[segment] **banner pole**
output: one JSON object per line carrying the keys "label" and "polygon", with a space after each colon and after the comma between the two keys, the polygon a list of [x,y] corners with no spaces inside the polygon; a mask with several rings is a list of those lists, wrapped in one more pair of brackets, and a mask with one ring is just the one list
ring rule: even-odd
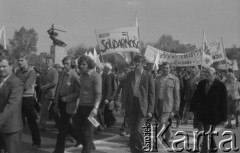
{"label": "banner pole", "polygon": [[[105,63],[103,57],[101,53],[101,48],[100,50],[100,54],[103,64]],[[96,30],[95,29],[95,34],[97,41],[97,42],[99,46],[99,42],[97,36]],[[100,49],[100,46],[99,47]]]}
{"label": "banner pole", "polygon": [[204,48],[204,33],[205,33],[203,29],[203,33],[202,46],[202,50],[201,61],[201,65],[200,70],[202,70],[202,61],[203,63],[202,59],[203,61]]}
{"label": "banner pole", "polygon": [[141,52],[141,46],[140,35],[138,22],[137,13],[136,11],[135,16],[135,21],[136,21],[135,25],[137,28],[138,33],[139,47],[139,53],[141,54],[140,50]]}
{"label": "banner pole", "polygon": [[115,55],[116,57],[116,53],[113,53],[114,57],[114,59],[116,67],[118,70],[119,72],[119,69],[116,59]]}

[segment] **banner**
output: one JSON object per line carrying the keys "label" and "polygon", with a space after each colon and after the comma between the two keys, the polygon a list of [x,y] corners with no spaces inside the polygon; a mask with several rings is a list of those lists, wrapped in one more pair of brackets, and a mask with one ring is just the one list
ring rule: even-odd
{"label": "banner", "polygon": [[138,27],[129,27],[127,28],[123,28],[107,30],[97,30],[96,33],[97,40],[100,48],[100,50],[102,53],[102,55],[120,52],[135,52],[139,53],[139,44]]}
{"label": "banner", "polygon": [[206,38],[205,31],[203,31],[203,43],[202,47],[205,55],[208,56],[208,55],[211,56],[212,60],[212,62],[216,62],[220,61],[225,60],[225,52],[223,47],[223,43],[222,45],[221,41],[214,41],[210,43],[208,43]]}
{"label": "banner", "polygon": [[[149,63],[154,63],[156,55],[158,55],[159,57],[159,64],[166,62],[170,63],[174,66],[184,67],[188,66],[192,66],[201,65],[202,54],[202,50],[201,48],[190,52],[177,54],[178,53],[172,53],[160,50],[155,48],[151,46],[147,46],[147,48],[144,56],[146,57],[146,58]],[[158,54],[159,52],[159,55]]]}
{"label": "banner", "polygon": [[[226,70],[227,69],[231,69],[235,71],[238,71],[238,65],[237,60],[230,60],[228,61],[227,62],[227,66],[226,68],[226,64],[219,64],[217,68],[220,69]],[[232,62],[229,62],[230,61]]]}
{"label": "banner", "polygon": [[222,44],[221,41],[215,41],[213,42],[208,44],[208,54],[211,55],[211,56],[213,60],[213,62],[216,62],[225,60],[225,52]]}

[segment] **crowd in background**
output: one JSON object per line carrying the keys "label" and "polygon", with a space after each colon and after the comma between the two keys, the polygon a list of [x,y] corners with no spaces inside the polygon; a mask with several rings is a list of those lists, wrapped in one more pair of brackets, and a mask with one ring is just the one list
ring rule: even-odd
{"label": "crowd in background", "polygon": [[[156,121],[162,126],[166,126],[174,122],[171,120],[176,119],[176,126],[178,127],[182,124],[189,124],[189,120],[193,120],[193,128],[197,128],[200,131],[208,131],[210,125],[215,126],[227,120],[229,121],[225,128],[232,128],[231,119],[236,119],[236,126],[239,126],[238,115],[240,84],[231,71],[219,73],[212,67],[199,69],[199,66],[177,69],[177,70],[168,63],[163,63],[158,70],[150,70],[145,66],[146,60],[144,56],[138,55],[134,56],[134,63],[135,67],[127,67],[120,71],[113,67],[111,63],[97,64],[89,57],[84,55],[75,60],[71,57],[67,56],[62,61],[62,67],[59,63],[54,65],[54,59],[50,57],[46,57],[46,68],[42,70],[36,67],[32,67],[28,62],[28,56],[24,54],[20,54],[17,59],[18,63],[18,69],[14,70],[10,59],[2,55],[0,58],[0,123],[0,144],[2,149],[12,153],[19,152],[21,145],[20,135],[24,125],[28,124],[32,138],[32,147],[35,149],[41,147],[41,136],[40,132],[48,130],[47,121],[53,119],[59,132],[57,138],[54,153],[64,153],[66,139],[69,134],[76,142],[75,146],[83,145],[82,153],[89,153],[96,148],[93,140],[94,134],[99,134],[107,128],[112,127],[117,121],[114,115],[114,110],[121,110],[124,121],[120,130],[120,135],[123,136],[130,134],[128,145],[132,153],[139,153],[143,152],[144,144],[142,127],[149,121]],[[88,120],[89,116],[95,118],[101,125],[95,128],[92,123]],[[165,135],[165,139],[168,143],[173,135],[170,127]],[[204,137],[201,153],[206,153],[206,141]],[[206,115],[214,116],[209,118],[206,119]]]}

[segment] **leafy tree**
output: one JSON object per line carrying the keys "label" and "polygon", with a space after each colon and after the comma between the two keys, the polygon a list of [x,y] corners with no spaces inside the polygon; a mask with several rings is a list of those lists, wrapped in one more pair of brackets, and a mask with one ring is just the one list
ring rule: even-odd
{"label": "leafy tree", "polygon": [[237,48],[236,45],[233,45],[232,48],[227,48],[225,49],[226,53],[226,56],[230,59],[240,59],[240,48]]}
{"label": "leafy tree", "polygon": [[173,36],[167,35],[162,35],[154,45],[154,47],[155,47],[161,50],[175,53],[182,53],[192,51],[195,49],[196,49],[196,46],[195,45],[187,44],[182,44],[178,41],[180,40],[175,40],[171,37]]}
{"label": "leafy tree", "polygon": [[12,56],[15,56],[22,52],[27,53],[25,54],[30,54],[31,52],[35,52],[37,51],[37,47],[36,47],[38,39],[38,35],[36,31],[33,28],[29,29],[29,30],[24,27],[21,27],[17,32],[16,30],[12,39],[9,39],[9,43],[11,52],[12,52]]}
{"label": "leafy tree", "polygon": [[39,55],[34,54],[30,54],[29,57],[29,64],[36,67],[44,67],[45,65],[45,61],[42,59],[44,58]]}
{"label": "leafy tree", "polygon": [[169,52],[176,48],[176,46],[178,42],[173,40],[172,36],[168,35],[162,35],[155,44],[154,47],[155,47],[164,51],[169,51]]}

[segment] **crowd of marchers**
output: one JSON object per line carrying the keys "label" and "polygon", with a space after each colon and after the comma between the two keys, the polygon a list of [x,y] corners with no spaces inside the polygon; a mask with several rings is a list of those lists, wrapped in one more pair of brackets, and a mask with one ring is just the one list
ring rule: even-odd
{"label": "crowd of marchers", "polygon": [[[113,111],[116,109],[121,109],[121,113],[124,119],[120,133],[121,136],[130,135],[128,145],[132,153],[143,153],[144,136],[143,135],[143,126],[150,121],[158,122],[160,130],[163,125],[168,126],[175,118],[177,127],[183,124],[189,124],[189,120],[193,120],[193,127],[205,132],[214,131],[217,125],[227,123],[226,128],[231,128],[239,125],[238,119],[238,115],[240,84],[235,77],[232,71],[225,72],[218,76],[214,67],[201,68],[197,66],[190,67],[176,71],[169,63],[165,62],[161,64],[158,70],[151,71],[145,67],[146,63],[146,57],[137,54],[134,58],[134,67],[125,68],[120,72],[109,63],[102,63],[96,64],[93,59],[87,56],[83,55],[76,60],[69,56],[62,59],[62,66],[58,64],[54,65],[54,60],[50,56],[46,58],[46,69],[41,70],[30,65],[28,56],[22,53],[17,57],[18,65],[18,70],[13,69],[13,61],[6,56],[0,55],[0,147],[2,152],[15,153],[23,152],[21,136],[24,126],[28,125],[31,133],[32,143],[32,149],[36,149],[41,148],[41,131],[49,130],[47,122],[50,118],[54,121],[58,131],[55,148],[53,153],[64,153],[66,139],[69,134],[76,143],[75,146],[82,145],[81,153],[91,153],[91,151],[97,149],[94,144],[93,138],[95,134],[101,134],[105,129],[114,125],[117,121]],[[205,153],[212,149],[217,147],[213,136],[209,139],[204,135],[202,143],[200,150],[201,153]],[[167,145],[173,138],[173,134],[170,126],[164,134],[164,139],[163,144]],[[90,122],[89,118],[95,118],[100,124],[97,128]],[[236,125],[231,124],[232,118],[236,119]],[[121,101],[121,105],[117,104]]]}

